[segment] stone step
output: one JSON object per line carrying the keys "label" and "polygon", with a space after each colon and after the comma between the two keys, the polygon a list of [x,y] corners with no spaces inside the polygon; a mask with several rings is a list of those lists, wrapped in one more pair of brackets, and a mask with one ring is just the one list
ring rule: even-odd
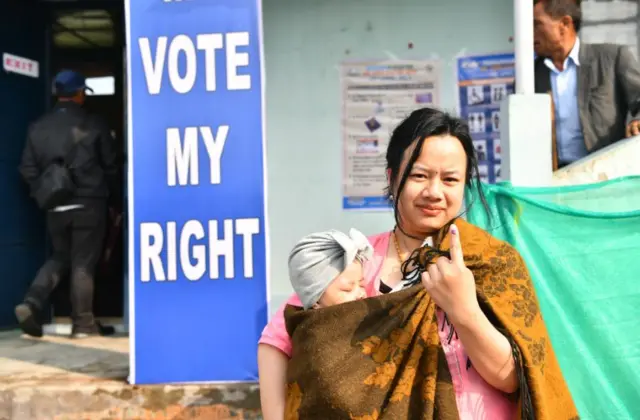
{"label": "stone step", "polygon": [[227,384],[131,386],[126,381],[128,370],[128,337],[99,337],[77,340],[54,336],[47,336],[41,339],[34,339],[22,336],[17,332],[0,332],[0,420],[54,419],[58,420],[87,419],[152,419],[156,420],[203,419],[223,420],[230,419],[261,419],[258,384]]}

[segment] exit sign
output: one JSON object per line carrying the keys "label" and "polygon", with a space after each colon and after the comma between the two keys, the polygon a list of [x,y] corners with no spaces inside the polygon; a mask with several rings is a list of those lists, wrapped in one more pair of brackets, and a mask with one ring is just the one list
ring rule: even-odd
{"label": "exit sign", "polygon": [[6,72],[10,72],[30,77],[37,78],[39,77],[39,62],[7,53],[3,53],[3,67]]}

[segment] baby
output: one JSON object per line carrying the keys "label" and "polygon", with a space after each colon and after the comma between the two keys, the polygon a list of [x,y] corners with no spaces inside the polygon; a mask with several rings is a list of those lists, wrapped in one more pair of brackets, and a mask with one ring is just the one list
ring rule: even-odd
{"label": "baby", "polygon": [[294,247],[289,257],[289,268],[290,280],[294,290],[302,302],[304,309],[320,308],[366,298],[363,262],[371,258],[373,254],[373,248],[365,236],[355,229],[351,229],[348,236],[342,232],[335,230],[310,234],[301,239]]}

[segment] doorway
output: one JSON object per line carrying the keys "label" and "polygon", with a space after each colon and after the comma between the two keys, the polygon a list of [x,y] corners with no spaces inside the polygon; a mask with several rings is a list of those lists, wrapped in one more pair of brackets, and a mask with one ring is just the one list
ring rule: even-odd
{"label": "doorway", "polygon": [[[108,124],[120,154],[121,180],[126,181],[126,147],[124,123],[125,106],[125,94],[123,49],[125,40],[124,23],[124,5],[121,1],[99,2],[78,1],[66,3],[49,3],[45,5],[50,26],[49,37],[49,81],[61,69],[71,69],[83,73],[87,79],[87,84],[94,89],[94,93],[88,96],[85,106],[88,110],[101,116]],[[122,213],[119,218],[110,219],[105,240],[104,251],[95,276],[94,310],[96,317],[106,323],[121,324],[125,308],[125,240],[124,234],[125,217]],[[71,311],[69,299],[69,279],[65,278],[51,297],[54,324],[68,324]],[[126,196],[121,211],[126,212]]]}

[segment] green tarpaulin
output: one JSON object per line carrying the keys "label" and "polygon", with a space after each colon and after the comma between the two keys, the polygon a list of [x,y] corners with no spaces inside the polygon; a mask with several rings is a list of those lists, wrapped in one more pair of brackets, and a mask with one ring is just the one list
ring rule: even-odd
{"label": "green tarpaulin", "polygon": [[492,214],[490,220],[475,194],[468,192],[466,202],[470,204],[466,219],[515,246],[525,259],[534,282],[544,318],[562,369],[582,419],[593,420],[640,419],[640,177],[627,177],[601,183],[570,187],[528,188],[514,187],[507,183],[483,186]]}

